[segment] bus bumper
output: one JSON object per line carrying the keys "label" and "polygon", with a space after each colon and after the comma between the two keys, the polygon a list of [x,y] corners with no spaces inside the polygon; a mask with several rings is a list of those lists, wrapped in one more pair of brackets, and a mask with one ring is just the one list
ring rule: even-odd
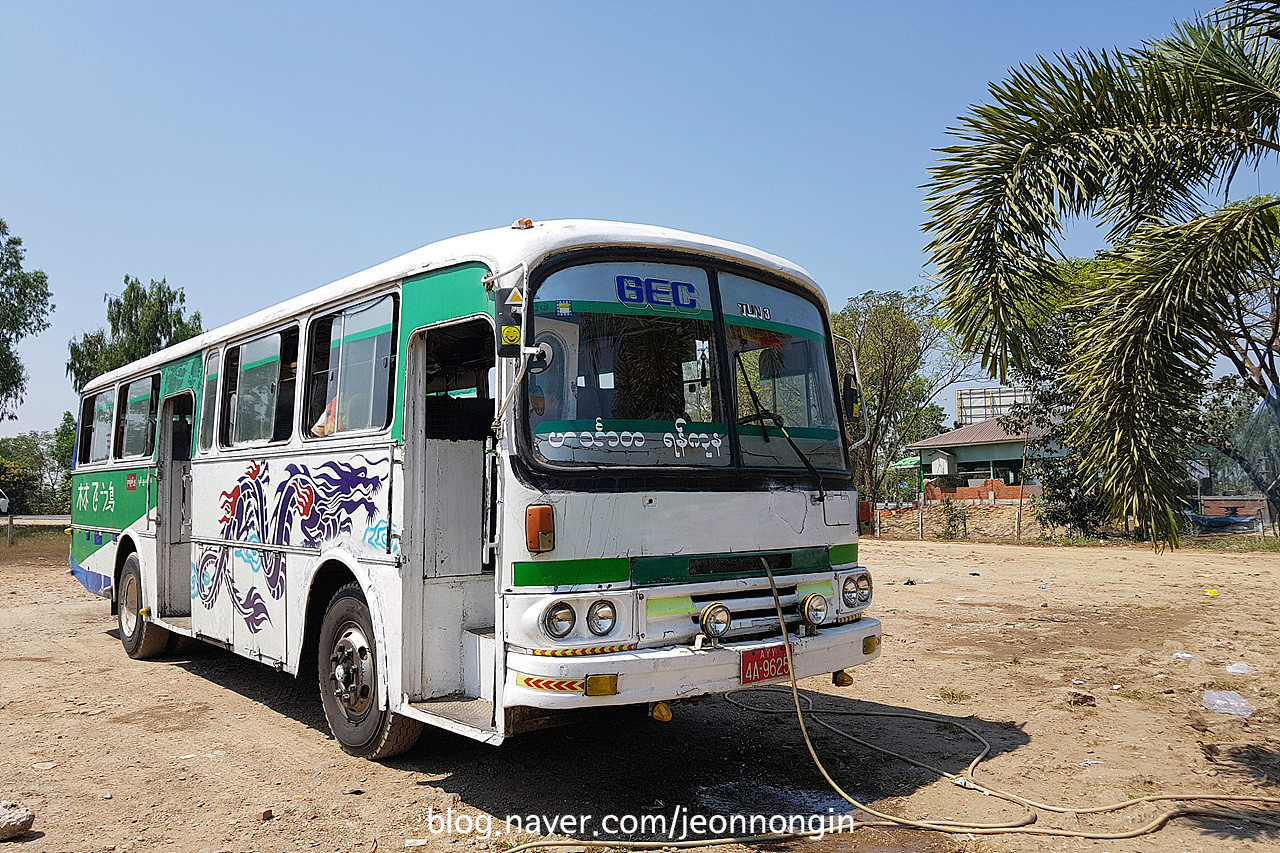
{"label": "bus bumper", "polygon": [[[665,647],[576,657],[553,657],[508,651],[503,705],[559,709],[568,709],[656,702],[733,691],[749,685],[742,684],[742,654],[747,651],[781,645],[781,639],[727,643],[718,648]],[[848,625],[823,628],[816,635],[790,638],[796,675],[801,678],[867,663],[879,656],[880,621],[864,617]],[[617,675],[617,692],[611,695],[586,696],[586,678],[595,675]],[[757,682],[763,684],[786,683],[786,678]]]}

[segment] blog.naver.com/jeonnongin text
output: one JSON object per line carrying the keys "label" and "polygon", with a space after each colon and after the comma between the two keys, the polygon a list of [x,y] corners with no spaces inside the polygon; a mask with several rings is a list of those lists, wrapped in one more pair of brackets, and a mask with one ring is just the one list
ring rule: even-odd
{"label": "blog.naver.com/jeonnongin text", "polygon": [[682,806],[676,806],[669,813],[633,814],[512,814],[500,819],[490,815],[455,812],[452,807],[439,811],[429,807],[420,824],[421,829],[434,836],[471,836],[481,841],[503,836],[570,836],[581,839],[645,838],[655,840],[678,841],[703,838],[777,834],[803,834],[819,840],[826,835],[854,829],[858,821],[852,813],[836,813],[832,808],[825,814],[709,814],[693,812]]}

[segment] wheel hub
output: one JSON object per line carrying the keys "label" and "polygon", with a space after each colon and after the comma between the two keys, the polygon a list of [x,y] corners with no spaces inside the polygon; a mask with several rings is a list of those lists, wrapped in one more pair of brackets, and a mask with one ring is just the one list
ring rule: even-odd
{"label": "wheel hub", "polygon": [[127,574],[124,578],[118,604],[122,629],[125,636],[132,637],[137,631],[141,606],[139,587],[133,574]]}
{"label": "wheel hub", "polygon": [[339,632],[330,657],[332,668],[329,678],[335,697],[344,709],[350,719],[364,716],[373,704],[372,686],[374,678],[372,657],[366,636],[358,625],[348,624],[343,626]]}

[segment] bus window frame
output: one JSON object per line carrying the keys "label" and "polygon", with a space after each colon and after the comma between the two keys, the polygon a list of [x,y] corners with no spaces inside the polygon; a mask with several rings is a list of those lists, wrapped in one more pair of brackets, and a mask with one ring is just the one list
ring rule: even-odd
{"label": "bus window frame", "polygon": [[[398,281],[396,286],[370,295],[356,302],[330,305],[312,311],[305,319],[306,341],[299,345],[299,366],[298,381],[300,397],[295,408],[296,429],[304,443],[339,441],[346,438],[372,437],[389,433],[395,424],[397,407],[397,371],[405,370],[404,355],[400,351],[401,314],[403,298]],[[345,430],[317,436],[311,430],[314,423],[307,423],[310,419],[312,369],[311,358],[316,324],[326,319],[367,309],[388,296],[392,298],[391,344],[388,389],[388,412],[386,425],[356,430]]]}
{"label": "bus window frame", "polygon": [[[561,465],[536,457],[528,416],[530,380],[526,376],[519,391],[520,403],[516,411],[514,469],[521,479],[538,488],[564,488],[579,491],[642,491],[653,488],[695,491],[710,485],[763,491],[784,484],[802,487],[813,483],[813,477],[798,460],[793,468],[743,466],[738,430],[729,429],[730,465],[723,467],[680,465]],[[719,272],[734,273],[796,295],[817,306],[823,327],[826,355],[841,437],[841,450],[847,466],[843,469],[818,468],[828,487],[855,488],[845,413],[839,392],[838,371],[829,308],[824,298],[795,282],[764,269],[722,257],[677,249],[617,246],[603,246],[568,252],[543,260],[530,269],[526,305],[533,305],[539,289],[552,274],[570,267],[603,262],[662,262],[699,268],[707,273],[713,304],[713,336],[720,353],[728,352],[719,284]],[[726,355],[717,360],[716,373],[726,396],[725,408],[738,405]],[[531,317],[530,339],[537,338],[536,317]]]}
{"label": "bus window frame", "polygon": [[[87,467],[110,466],[114,461],[114,429],[119,393],[119,382],[93,392],[86,396],[82,394],[80,398],[80,416],[81,422],[78,426],[74,469],[73,473],[78,472]],[[92,447],[84,447],[85,403],[109,392],[113,394],[111,425],[108,435],[107,455],[97,460],[89,458]],[[93,429],[94,420],[91,416],[88,420],[90,441],[92,445],[92,436],[97,431]],[[90,409],[91,415],[94,409]]]}
{"label": "bus window frame", "polygon": [[[195,454],[201,456],[217,453],[219,446],[220,421],[219,419],[221,391],[221,382],[224,371],[223,346],[215,346],[203,352],[201,381],[198,399],[199,417],[196,429]],[[203,444],[203,426],[205,415],[205,392],[208,380],[210,359],[218,357],[218,372],[215,379],[211,405],[212,410],[209,414],[212,420],[210,440],[207,446]]]}
{"label": "bus window frame", "polygon": [[[223,344],[216,348],[220,355],[220,372],[216,405],[214,445],[219,453],[228,453],[271,446],[283,446],[291,442],[297,430],[298,413],[296,373],[293,394],[294,402],[290,428],[286,437],[234,442],[234,422],[230,420],[231,415],[227,387],[231,372],[227,366],[233,350],[236,356],[236,389],[230,393],[239,394],[240,350],[243,346],[277,335],[281,337],[280,364],[283,370],[283,334],[291,329],[296,331],[299,339],[298,350],[302,352],[302,319],[296,317]],[[273,401],[273,408],[278,416],[279,410],[281,375],[279,371],[276,378],[276,395]],[[197,452],[208,453],[215,448],[210,446],[209,450]]]}
{"label": "bus window frame", "polygon": [[[117,384],[117,403],[115,407],[111,454],[109,458],[113,460],[138,460],[154,457],[156,446],[161,384],[160,371],[149,374],[145,374]],[[147,448],[144,452],[136,454],[124,454],[126,424],[129,402],[127,398],[127,389],[134,384],[150,379],[152,392],[149,394]],[[122,390],[126,396],[123,406],[119,405]]]}

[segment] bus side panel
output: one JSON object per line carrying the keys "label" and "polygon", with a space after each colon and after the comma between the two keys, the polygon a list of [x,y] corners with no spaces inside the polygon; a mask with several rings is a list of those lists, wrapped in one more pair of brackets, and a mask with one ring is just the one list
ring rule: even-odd
{"label": "bus side panel", "polygon": [[[305,453],[197,462],[193,485],[193,539],[198,543],[193,572],[193,622],[202,633],[232,643],[238,653],[283,664],[289,659],[289,642],[299,643],[305,606],[288,613],[297,601],[306,602],[305,588],[320,550],[340,546],[352,554],[390,561],[386,542],[390,528],[386,510],[391,468],[391,447],[335,450],[330,444],[307,445]],[[291,584],[303,588],[289,595]]]}
{"label": "bus side panel", "polygon": [[72,487],[72,536],[70,561],[73,574],[90,591],[98,595],[108,595],[114,583],[116,547],[120,532],[133,526],[143,527],[147,525],[146,515],[150,505],[151,471],[149,467],[122,469],[102,469],[74,473]]}

